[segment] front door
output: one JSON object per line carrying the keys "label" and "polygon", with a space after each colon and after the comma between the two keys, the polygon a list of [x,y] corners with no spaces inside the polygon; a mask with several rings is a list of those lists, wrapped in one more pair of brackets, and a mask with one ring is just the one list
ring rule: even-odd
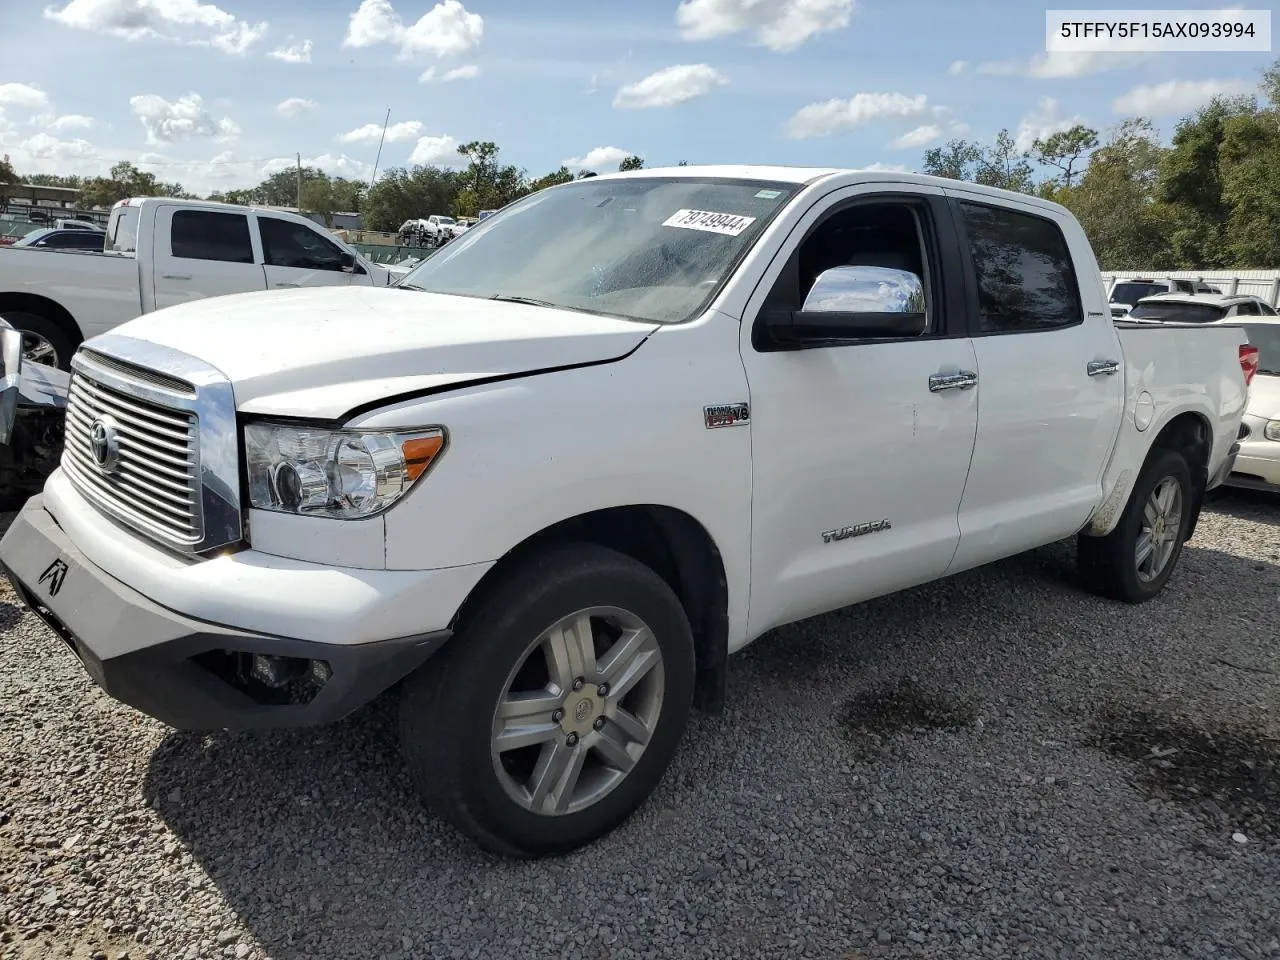
{"label": "front door", "polygon": [[153,284],[155,309],[210,297],[261,290],[265,287],[263,270],[256,257],[247,214],[164,205],[157,212],[155,230]]}
{"label": "front door", "polygon": [[961,541],[951,572],[956,572],[1076,534],[1102,498],[1102,479],[1118,430],[1124,404],[1124,370],[1118,337],[1099,284],[1077,274],[1074,264],[1093,263],[1092,254],[1078,229],[1065,233],[1056,213],[1034,205],[990,205],[979,195],[949,189],[956,199],[955,214],[974,279],[970,327],[977,357],[979,430],[960,512]]}
{"label": "front door", "polygon": [[[941,576],[951,561],[959,539],[957,515],[977,428],[977,394],[968,383],[976,367],[973,347],[965,331],[960,273],[950,216],[940,189],[910,185],[889,196],[881,184],[846,189],[820,202],[802,218],[750,301],[744,315],[741,349],[750,391],[752,430],[752,562],[749,639],[779,625]],[[918,337],[786,350],[771,348],[760,333],[759,314],[769,308],[798,309],[821,271],[839,265],[892,267],[916,273],[925,283],[928,332]]]}
{"label": "front door", "polygon": [[335,243],[310,226],[275,217],[258,214],[257,218],[263,250],[263,260],[268,289],[272,289],[350,284],[353,273],[344,269],[342,261],[343,250]]}

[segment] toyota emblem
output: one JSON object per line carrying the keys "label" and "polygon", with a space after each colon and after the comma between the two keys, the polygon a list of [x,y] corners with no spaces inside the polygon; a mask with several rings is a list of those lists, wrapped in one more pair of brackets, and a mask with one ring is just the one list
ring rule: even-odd
{"label": "toyota emblem", "polygon": [[118,423],[111,416],[103,416],[94,420],[89,429],[89,451],[95,464],[105,473],[112,473],[118,467],[119,457]]}

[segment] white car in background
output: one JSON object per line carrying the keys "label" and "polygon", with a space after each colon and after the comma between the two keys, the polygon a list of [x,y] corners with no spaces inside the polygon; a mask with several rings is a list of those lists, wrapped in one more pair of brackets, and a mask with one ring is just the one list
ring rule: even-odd
{"label": "white car in background", "polygon": [[1247,318],[1276,316],[1276,310],[1260,298],[1248,295],[1199,294],[1173,293],[1146,297],[1139,300],[1125,316],[1126,320],[1183,323],[1238,323]]}
{"label": "white car in background", "polygon": [[1250,388],[1248,404],[1241,428],[1240,450],[1232,471],[1225,482],[1231,486],[1280,493],[1280,318],[1270,316],[1239,324],[1245,331],[1251,345],[1258,348],[1257,369]]}
{"label": "white car in background", "polygon": [[1218,288],[1204,282],[1179,279],[1127,279],[1117,278],[1111,289],[1109,296],[1109,304],[1113,317],[1125,317],[1139,301],[1149,297],[1164,294],[1221,294]]}

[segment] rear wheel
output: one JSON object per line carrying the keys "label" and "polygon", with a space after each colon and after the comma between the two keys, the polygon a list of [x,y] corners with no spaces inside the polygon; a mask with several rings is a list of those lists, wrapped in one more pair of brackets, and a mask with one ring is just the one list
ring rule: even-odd
{"label": "rear wheel", "polygon": [[1174,571],[1189,529],[1194,497],[1190,470],[1184,456],[1175,450],[1155,450],[1140,474],[1124,511],[1114,530],[1104,538],[1080,536],[1078,540],[1078,564],[1085,583],[1093,591],[1120,601],[1138,603],[1151,599],[1161,591]]}
{"label": "rear wheel", "polygon": [[590,544],[556,546],[517,562],[479,598],[444,651],[404,685],[401,703],[401,743],[412,780],[435,810],[483,846],[495,852],[530,857],[567,852],[610,832],[642,803],[661,780],[682,735],[694,692],[694,650],[689,624],[678,598],[656,572],[624,555]]}

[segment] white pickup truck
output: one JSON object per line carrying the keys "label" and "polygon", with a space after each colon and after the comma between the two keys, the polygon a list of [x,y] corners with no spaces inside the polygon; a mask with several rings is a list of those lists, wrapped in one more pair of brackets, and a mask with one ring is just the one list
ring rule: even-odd
{"label": "white pickup truck", "polygon": [[16,518],[0,545],[0,557],[18,591],[110,695],[180,729],[299,726],[335,720],[394,687],[399,694],[403,751],[414,781],[438,811],[489,849],[527,857],[569,851],[616,827],[651,793],[675,752],[691,708],[721,706],[729,656],[776,627],[1077,535],[1083,583],[1119,601],[1148,601],[1164,588],[1197,521],[1203,495],[1230,472],[1256,355],[1239,330],[1113,323],[1095,258],[1078,223],[1061,205],[969,184],[914,175],[729,165],[650,170],[585,179],[538,192],[481,221],[390,289],[314,290],[220,298],[159,311],[85,344],[75,357],[63,465]]}
{"label": "white pickup truck", "polygon": [[227,294],[273,289],[356,284],[386,286],[394,277],[390,271],[370,262],[312,220],[282,211],[166,198],[120,200],[112,209],[104,253],[67,252],[57,257],[46,251],[12,247],[0,248],[0,315],[25,335],[27,360],[69,369],[70,358],[81,341],[107,331],[142,314],[189,301]]}

